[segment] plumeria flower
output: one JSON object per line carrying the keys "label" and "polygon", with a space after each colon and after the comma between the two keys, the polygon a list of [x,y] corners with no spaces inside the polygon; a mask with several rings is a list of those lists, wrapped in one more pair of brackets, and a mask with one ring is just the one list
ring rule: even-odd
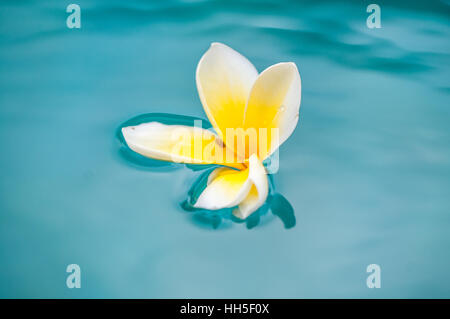
{"label": "plumeria flower", "polygon": [[193,205],[196,208],[215,210],[226,208],[234,208],[233,213],[238,218],[245,219],[265,203],[269,190],[267,172],[263,163],[293,132],[298,122],[301,94],[301,80],[296,65],[291,62],[274,64],[258,75],[256,68],[243,56],[226,45],[219,43],[213,43],[201,59],[196,70],[196,82],[199,96],[206,114],[213,127],[215,132],[198,127],[179,125],[168,125],[158,122],[151,122],[122,128],[122,133],[127,144],[132,150],[144,156],[160,160],[193,164],[215,164],[220,165],[209,174],[207,185]]}

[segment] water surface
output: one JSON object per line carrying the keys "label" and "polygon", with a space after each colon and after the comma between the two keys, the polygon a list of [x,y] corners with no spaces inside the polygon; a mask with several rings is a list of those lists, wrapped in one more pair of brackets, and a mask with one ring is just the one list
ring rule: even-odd
{"label": "water surface", "polygon": [[[101,4],[85,0],[77,2],[82,8],[82,29],[72,31],[66,27],[65,2],[31,1],[2,1],[0,7],[0,139],[3,151],[0,160],[0,297],[114,298],[118,297],[157,298],[173,297],[334,298],[415,298],[450,297],[450,194],[450,130],[449,125],[450,7],[447,1],[378,1],[382,11],[382,29],[367,29],[367,1],[227,1],[109,1]],[[302,101],[299,126],[280,150],[280,171],[273,177],[276,190],[291,204],[295,214],[295,227],[286,227],[282,220],[270,212],[261,217],[257,226],[226,221],[219,224],[213,219],[187,212],[179,206],[201,172],[170,164],[153,169],[122,157],[116,131],[122,122],[145,113],[168,113],[205,118],[195,87],[195,68],[201,56],[214,41],[224,42],[249,58],[260,71],[276,62],[295,61],[302,77]],[[78,263],[82,271],[82,289],[68,289],[65,284],[67,264]],[[367,289],[365,268],[374,262],[382,268],[382,289]]]}

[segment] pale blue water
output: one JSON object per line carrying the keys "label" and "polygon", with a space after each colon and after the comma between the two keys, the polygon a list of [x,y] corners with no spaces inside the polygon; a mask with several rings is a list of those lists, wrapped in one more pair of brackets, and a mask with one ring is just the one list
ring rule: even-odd
{"label": "pale blue water", "polygon": [[[382,29],[368,29],[365,24],[368,1],[242,1],[102,1],[77,1],[82,10],[82,29],[72,31],[65,26],[67,3],[59,1],[1,1],[0,8],[0,134],[2,149],[0,166],[0,297],[114,297],[163,298],[167,297],[364,298],[415,298],[450,297],[450,114],[449,110],[450,8],[448,1],[376,1],[381,7]],[[216,220],[181,209],[180,204],[201,172],[174,165],[153,167],[131,160],[122,154],[116,130],[124,122],[141,114],[159,112],[205,118],[196,90],[194,72],[201,55],[214,40],[225,43],[247,56],[260,71],[279,61],[294,61],[300,70],[303,88],[299,127],[280,150],[280,170],[274,177],[275,190],[289,201],[278,198],[278,205],[291,205],[296,215],[286,225],[270,211],[248,225]],[[66,288],[66,265],[74,263],[81,265],[82,289]],[[366,288],[366,266],[373,263],[381,265],[381,289]]]}

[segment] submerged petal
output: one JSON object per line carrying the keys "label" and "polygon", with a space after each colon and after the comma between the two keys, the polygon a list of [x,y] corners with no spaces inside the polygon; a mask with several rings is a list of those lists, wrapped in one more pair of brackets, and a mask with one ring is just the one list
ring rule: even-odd
{"label": "submerged petal", "polygon": [[242,127],[246,103],[252,86],[258,75],[258,73],[254,66],[243,56],[226,45],[219,43],[212,43],[211,46],[201,59],[198,65],[196,73],[196,79],[199,96],[209,120],[217,131],[222,140],[225,140],[224,135],[227,128],[233,128]]}
{"label": "submerged petal", "polygon": [[238,206],[233,213],[236,217],[244,219],[259,208],[266,200],[268,193],[268,183],[266,173],[264,167],[256,155],[252,155],[249,161],[249,168],[241,171],[237,171],[226,168],[219,168],[213,171],[209,178],[207,186],[193,206],[197,208],[203,208],[213,210]]}
{"label": "submerged petal", "polygon": [[287,63],[279,63],[272,66],[263,71],[256,80],[251,90],[246,108],[244,120],[244,129],[257,129],[259,144],[268,145],[263,149],[259,148],[258,153],[259,157],[263,160],[279,147],[291,134],[297,125],[298,120],[301,96],[301,82],[298,70],[294,63],[291,62]]}
{"label": "submerged petal", "polygon": [[181,125],[168,125],[157,122],[151,122],[134,126],[130,126],[122,128],[122,133],[127,144],[132,150],[144,156],[156,159],[181,163],[202,164],[218,164],[243,169],[243,165],[231,160],[232,158],[227,152],[216,135],[210,131],[197,127],[193,127]]}

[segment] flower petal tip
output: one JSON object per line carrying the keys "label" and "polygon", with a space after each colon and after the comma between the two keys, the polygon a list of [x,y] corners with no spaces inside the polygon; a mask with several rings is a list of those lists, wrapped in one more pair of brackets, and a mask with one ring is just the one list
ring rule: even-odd
{"label": "flower petal tip", "polygon": [[127,145],[130,146],[130,140],[132,137],[133,132],[135,131],[135,127],[134,126],[131,126],[127,127],[123,127],[121,130],[122,134]]}

